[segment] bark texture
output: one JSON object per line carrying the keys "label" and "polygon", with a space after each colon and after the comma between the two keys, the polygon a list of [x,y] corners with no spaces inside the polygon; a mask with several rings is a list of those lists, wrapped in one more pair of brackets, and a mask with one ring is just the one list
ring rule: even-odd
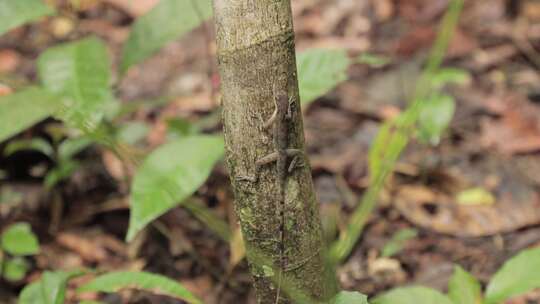
{"label": "bark texture", "polygon": [[[219,70],[222,82],[222,94],[223,116],[227,163],[235,195],[235,207],[241,226],[259,303],[275,303],[280,260],[279,182],[275,163],[263,166],[259,172],[254,172],[256,160],[274,151],[271,131],[264,129],[263,125],[274,111],[274,90],[281,90],[292,97],[292,120],[289,125],[289,147],[304,150],[304,137],[297,82],[294,37],[290,0],[213,0],[217,39]],[[330,292],[325,287],[323,245],[318,207],[315,197],[309,164],[306,157],[302,166],[289,174],[285,188],[285,266],[282,294],[288,294],[292,291],[299,290],[314,299],[321,300],[327,298]],[[241,181],[237,177],[258,175],[257,182]],[[279,303],[292,303],[290,299],[283,298]]]}

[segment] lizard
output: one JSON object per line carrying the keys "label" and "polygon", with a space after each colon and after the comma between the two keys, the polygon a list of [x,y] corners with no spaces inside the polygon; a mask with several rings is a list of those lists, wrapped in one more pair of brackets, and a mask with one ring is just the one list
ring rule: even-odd
{"label": "lizard", "polygon": [[[282,274],[287,265],[285,257],[285,250],[284,246],[285,238],[285,211],[286,185],[288,174],[295,168],[297,161],[297,156],[302,154],[302,150],[289,148],[289,123],[292,117],[291,108],[291,99],[283,92],[277,93],[274,89],[274,100],[275,110],[269,119],[263,125],[264,129],[272,128],[273,145],[274,151],[271,153],[259,159],[255,163],[255,175],[250,177],[243,176],[238,179],[242,180],[246,180],[254,182],[258,181],[258,173],[262,166],[275,162],[279,193],[279,217],[280,221],[279,234],[279,251],[280,267],[276,297],[276,304],[279,303],[281,287]],[[292,158],[290,165],[287,167],[288,158]]]}

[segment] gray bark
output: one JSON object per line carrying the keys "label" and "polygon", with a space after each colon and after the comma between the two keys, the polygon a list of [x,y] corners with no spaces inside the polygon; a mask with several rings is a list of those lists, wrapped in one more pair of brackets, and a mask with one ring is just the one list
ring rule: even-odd
{"label": "gray bark", "polygon": [[[293,119],[289,126],[289,147],[304,150],[304,137],[297,82],[294,37],[290,0],[213,0],[217,41],[219,69],[222,82],[222,102],[227,164],[235,196],[235,209],[240,222],[257,296],[259,303],[275,303],[280,269],[279,230],[280,225],[279,208],[279,181],[277,177],[275,163],[263,166],[259,172],[255,172],[255,161],[274,151],[272,132],[262,127],[274,110],[274,89],[282,90],[292,97]],[[290,173],[285,186],[285,258],[287,266],[283,273],[282,293],[287,296],[278,303],[291,303],[290,297],[298,299],[297,291],[319,301],[327,298],[332,293],[325,285],[323,245],[318,207],[315,197],[309,164],[306,157],[303,166]],[[236,179],[241,176],[252,176],[257,174],[259,178],[255,183]]]}

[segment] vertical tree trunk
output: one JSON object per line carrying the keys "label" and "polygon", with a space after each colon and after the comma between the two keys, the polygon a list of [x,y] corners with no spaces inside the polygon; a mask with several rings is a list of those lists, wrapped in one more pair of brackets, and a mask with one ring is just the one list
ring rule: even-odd
{"label": "vertical tree trunk", "polygon": [[[281,295],[286,294],[278,303],[291,303],[290,297],[298,290],[316,300],[326,299],[331,293],[325,286],[323,247],[319,214],[314,192],[309,164],[306,157],[303,166],[289,173],[285,185],[285,216],[284,253],[285,269],[281,269],[280,244],[280,227],[281,223],[279,199],[280,185],[275,162],[262,166],[259,172],[255,172],[255,161],[275,151],[272,130],[262,127],[274,111],[275,90],[286,92],[292,101],[292,119],[288,126],[288,147],[304,150],[304,137],[297,82],[294,37],[290,0],[213,0],[216,26],[219,68],[222,84],[223,116],[227,163],[235,195],[235,209],[240,222],[259,303],[276,303],[278,285],[283,284]],[[239,176],[255,176],[259,179],[253,182],[238,180]],[[280,270],[284,279],[280,280]]]}

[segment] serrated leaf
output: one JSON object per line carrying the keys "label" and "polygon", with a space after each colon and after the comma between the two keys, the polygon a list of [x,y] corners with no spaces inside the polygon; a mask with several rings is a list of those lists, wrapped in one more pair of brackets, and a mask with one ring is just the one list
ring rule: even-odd
{"label": "serrated leaf", "polygon": [[41,282],[41,290],[45,300],[44,302],[47,304],[63,304],[65,298],[66,286],[69,280],[72,278],[79,276],[84,273],[80,271],[73,271],[69,272],[57,271],[55,272],[45,271],[42,277]]}
{"label": "serrated leaf", "polygon": [[45,155],[49,157],[53,157],[54,152],[53,148],[49,142],[41,138],[33,138],[31,139],[26,139],[16,140],[10,141],[4,150],[4,156],[8,157],[9,156],[17,152],[25,150],[32,150],[40,152]]}
{"label": "serrated leaf", "polygon": [[[19,257],[14,257],[16,258],[7,259],[4,263],[2,276],[9,281],[19,281],[24,278],[28,270],[29,266],[27,262],[23,258]],[[0,263],[1,266],[1,260]]]}
{"label": "serrated leaf", "polygon": [[351,62],[345,50],[317,49],[310,49],[298,54],[297,60],[299,88],[300,94],[300,99],[303,104],[309,104],[318,97],[323,95],[328,92],[341,82],[347,79],[346,71]]}
{"label": "serrated leaf", "polygon": [[12,225],[7,228],[7,230],[2,233],[1,238],[1,242],[0,244],[3,249],[10,254],[18,256],[31,255],[38,253],[39,249],[39,245],[37,237],[33,233],[29,224],[24,222],[20,222]]}
{"label": "serrated leaf", "polygon": [[198,299],[182,285],[179,283],[163,276],[146,272],[111,272],[98,277],[79,288],[77,292],[115,292],[124,289],[134,289],[147,291],[155,294],[164,295],[183,300],[189,303],[199,304],[203,302]]}
{"label": "serrated leaf", "polygon": [[418,286],[414,287],[407,287],[394,289],[382,295],[375,298],[372,302],[372,304],[453,304],[449,298],[443,294],[435,290],[425,287]]}
{"label": "serrated leaf", "polygon": [[54,9],[45,4],[40,0],[0,0],[0,35],[1,35],[10,30],[27,22],[33,21],[41,17],[54,13]]}
{"label": "serrated leaf", "polygon": [[62,99],[62,107],[57,115],[72,125],[86,132],[94,131],[104,115],[107,108],[107,103],[113,100],[110,88],[110,61],[106,47],[102,41],[94,37],[64,44],[47,49],[38,59],[38,74],[45,88],[51,92],[59,95]]}
{"label": "serrated leaf", "polygon": [[367,300],[367,296],[364,295],[358,292],[342,291],[341,291],[333,298],[331,303],[334,304],[369,304]]}
{"label": "serrated leaf", "polygon": [[523,250],[522,252],[505,262],[501,269],[498,270],[489,283],[485,295],[485,304],[497,304],[514,296],[520,295],[536,288],[540,288],[540,248]]}
{"label": "serrated leaf", "polygon": [[485,189],[480,187],[473,188],[467,189],[458,193],[456,197],[458,204],[465,205],[491,205],[495,203],[495,197],[492,193]]}
{"label": "serrated leaf", "polygon": [[122,53],[121,71],[125,72],[132,66],[142,61],[152,55],[167,43],[179,38],[199,25],[212,15],[212,8],[210,0],[161,0],[149,13],[137,19],[133,27]]}
{"label": "serrated leaf", "polygon": [[1,142],[26,129],[38,122],[54,114],[58,108],[58,98],[44,90],[36,87],[29,87],[16,93],[0,97],[0,142]]}
{"label": "serrated leaf", "polygon": [[128,241],[132,240],[134,236],[150,222],[163,214],[170,209],[178,205],[196,191],[206,180],[216,162],[223,156],[224,144],[221,136],[193,136],[180,139],[162,146],[149,155],[137,172],[132,185],[130,222],[127,237]]}
{"label": "serrated leaf", "polygon": [[481,287],[480,283],[476,279],[476,278],[459,266],[455,265],[454,272],[450,279],[448,287],[448,295],[451,300],[456,304],[482,304],[482,296]]}
{"label": "serrated leaf", "polygon": [[445,95],[434,95],[429,99],[422,103],[418,119],[420,139],[430,143],[435,146],[440,142],[440,138],[450,123],[454,115],[455,109],[455,102],[452,96]]}

